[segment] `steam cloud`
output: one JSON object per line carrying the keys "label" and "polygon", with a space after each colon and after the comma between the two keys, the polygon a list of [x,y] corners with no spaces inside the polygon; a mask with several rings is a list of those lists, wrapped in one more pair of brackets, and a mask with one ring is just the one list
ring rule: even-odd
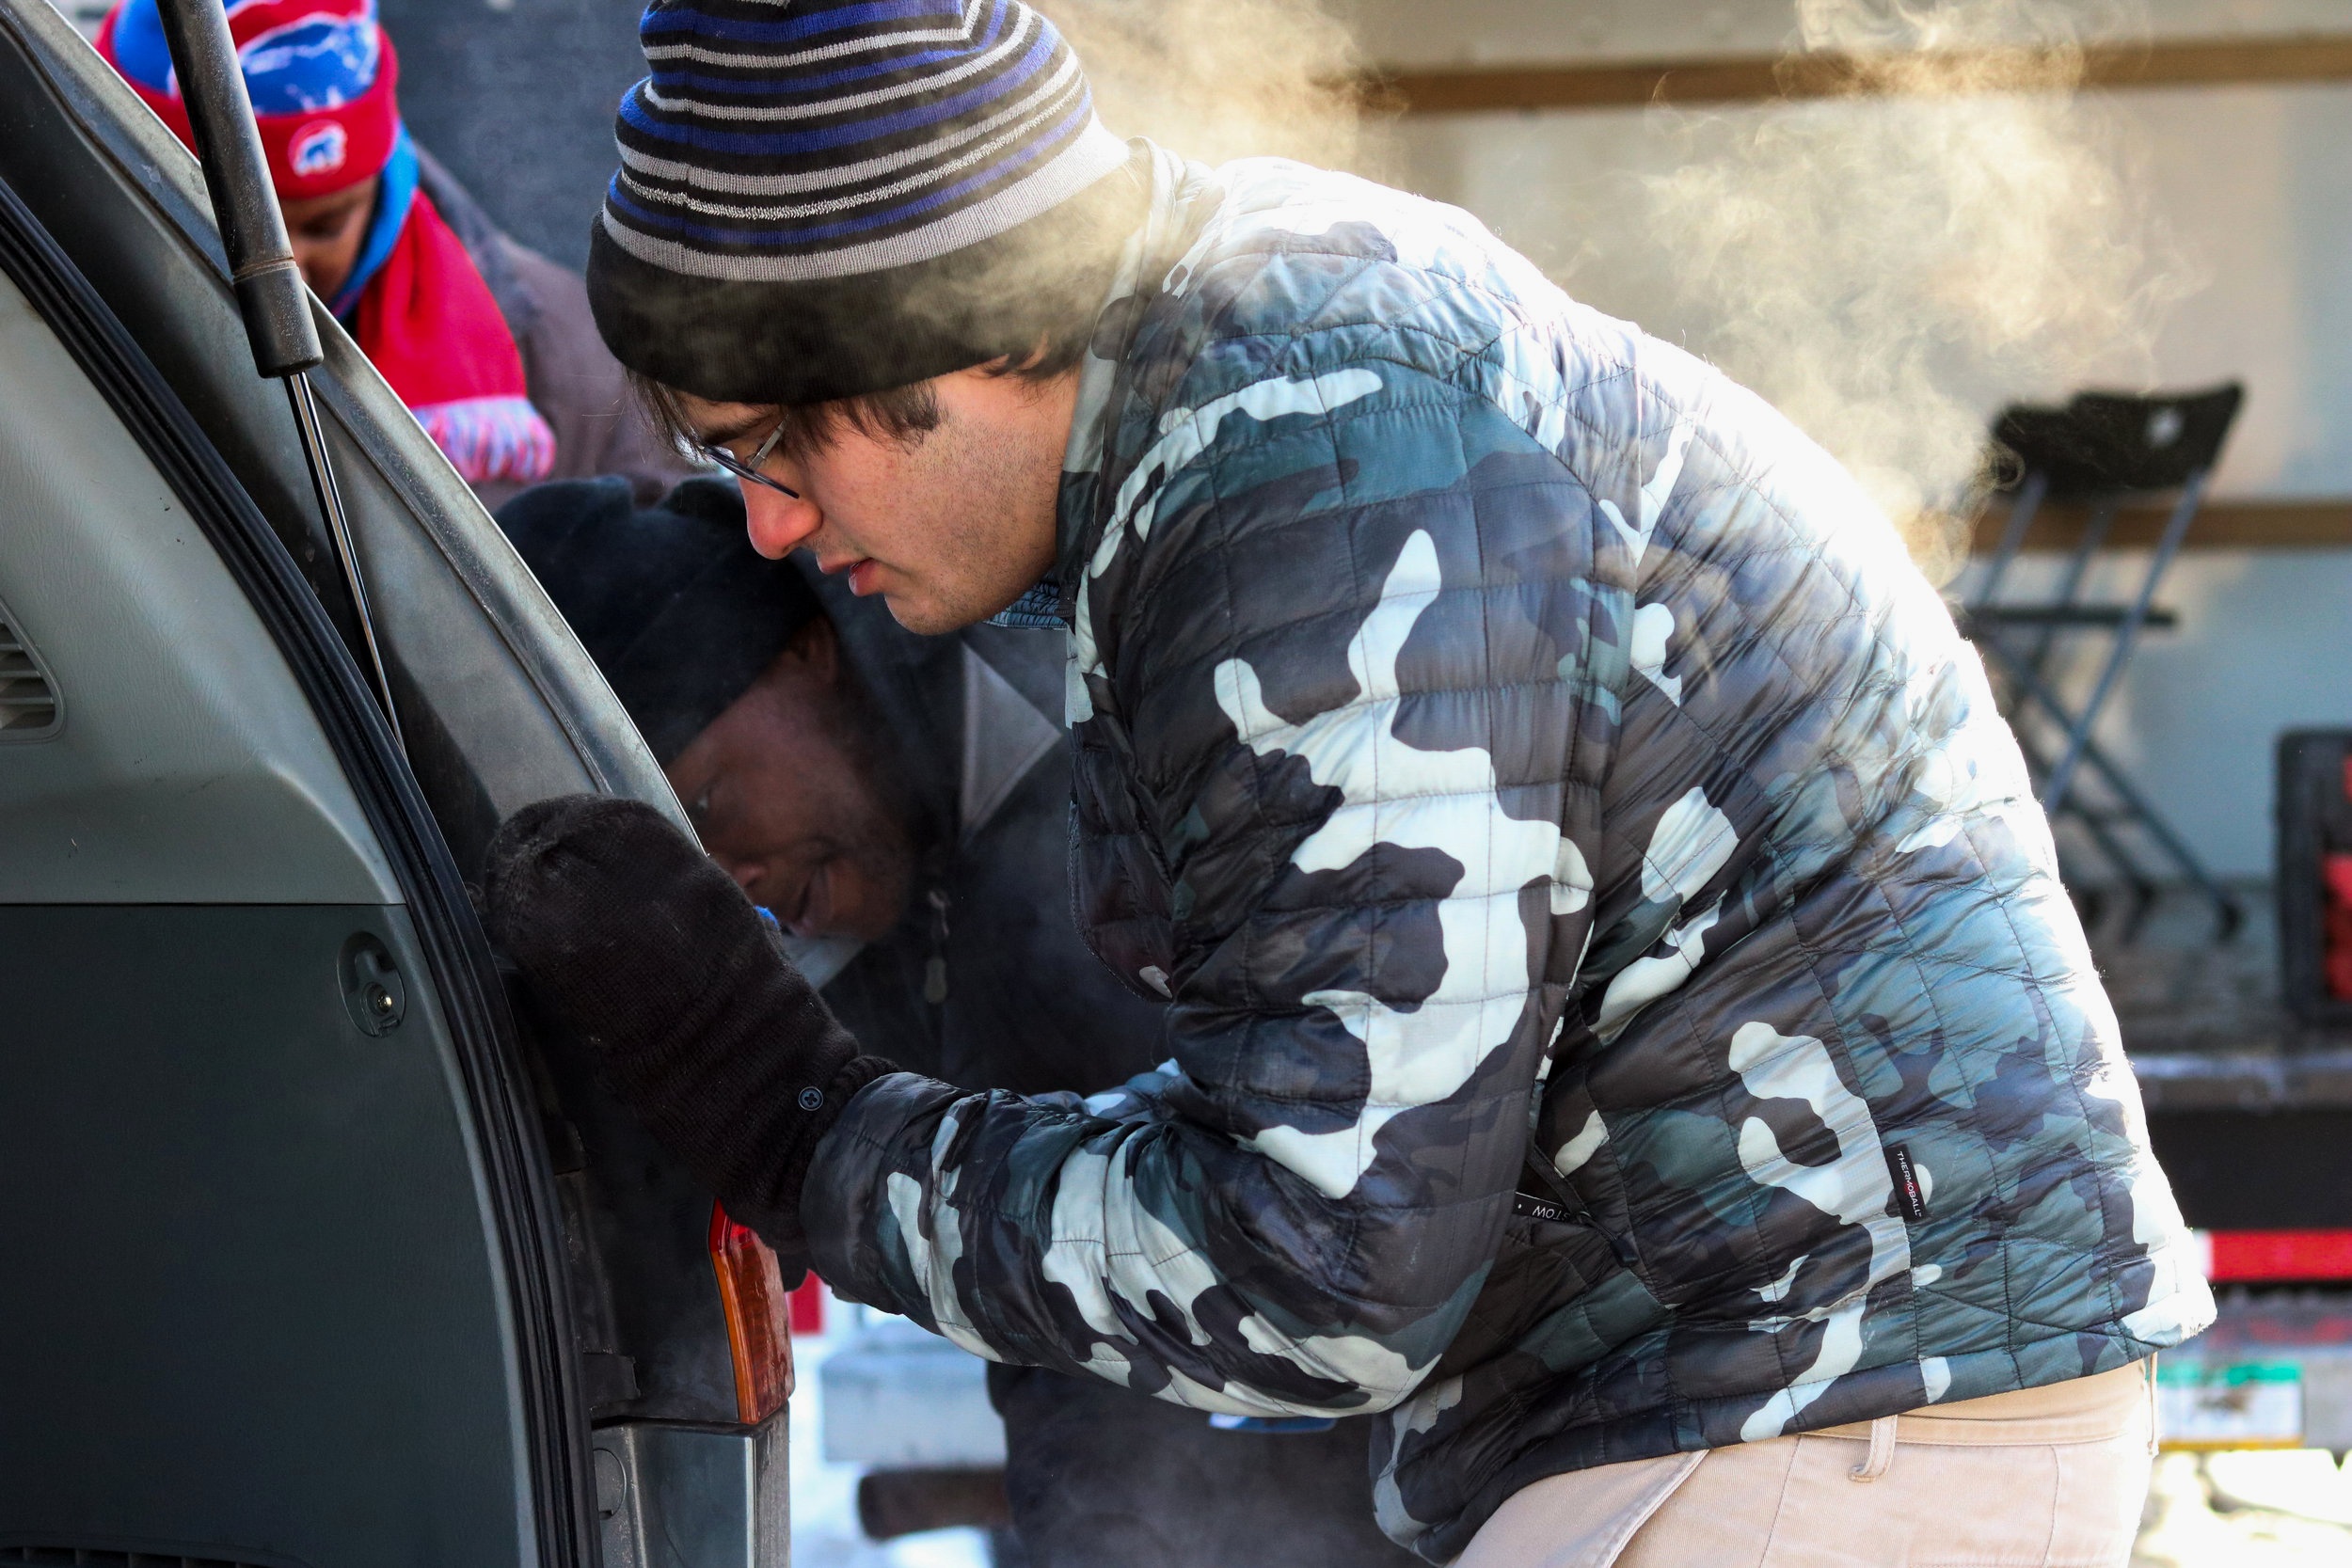
{"label": "steam cloud", "polygon": [[1039,7],[1065,34],[1087,71],[1104,124],[1120,135],[1146,135],[1185,156],[1213,165],[1242,156],[1280,155],[1328,167],[1362,167],[1363,139],[1352,79],[1360,61],[1349,31],[1312,0],[1043,0]]}
{"label": "steam cloud", "polygon": [[[1829,97],[1724,111],[1651,110],[1673,154],[1661,174],[1625,175],[1603,211],[1560,213],[1578,238],[1569,255],[1539,253],[1575,292],[1680,341],[1769,399],[1840,459],[1881,503],[1931,577],[1947,578],[1964,560],[1964,525],[1990,483],[1985,442],[1989,416],[2009,401],[2058,398],[2089,384],[2145,385],[2156,323],[2184,292],[2185,267],[2140,201],[2124,138],[2101,100],[2078,97],[2082,36],[2132,37],[2141,22],[2137,0],[1793,0],[1795,66],[1818,86],[1822,56],[1851,60]],[[1086,66],[1104,122],[1119,135],[1144,135],[1202,162],[1272,153],[1384,178],[1393,155],[1351,87],[1367,62],[1345,25],[1315,0],[1041,0]],[[1520,211],[1484,213],[1506,235],[1565,194],[1526,189],[1508,198]]]}
{"label": "steam cloud", "polygon": [[[1984,491],[1987,415],[2010,400],[2058,398],[2090,381],[2145,384],[2155,319],[2182,292],[2181,270],[2137,199],[2120,135],[2097,103],[2074,97],[2082,66],[2074,26],[2096,8],[2026,0],[1798,0],[1802,47],[1853,54],[1850,95],[1758,111],[1683,118],[1681,166],[1643,182],[1649,244],[1668,272],[1687,342],[1772,402],[1847,465],[1883,507],[1931,577],[1947,578],[1964,559],[1963,521]],[[2123,18],[2112,9],[2098,17],[2107,37]]]}

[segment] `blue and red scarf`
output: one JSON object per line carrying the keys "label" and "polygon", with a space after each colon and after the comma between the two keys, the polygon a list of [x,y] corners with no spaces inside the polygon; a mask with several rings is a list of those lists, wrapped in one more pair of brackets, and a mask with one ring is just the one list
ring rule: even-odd
{"label": "blue and red scarf", "polygon": [[416,157],[404,131],[386,167],[374,213],[355,267],[331,307],[370,359],[469,483],[537,483],[552,470],[555,436],[526,395],[522,358],[496,300],[455,233],[419,187]]}

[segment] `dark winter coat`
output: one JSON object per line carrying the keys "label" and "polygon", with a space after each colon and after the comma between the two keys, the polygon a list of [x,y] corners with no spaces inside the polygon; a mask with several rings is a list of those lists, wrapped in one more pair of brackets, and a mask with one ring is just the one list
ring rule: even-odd
{"label": "dark winter coat", "polygon": [[[1068,882],[1070,750],[1062,715],[1066,636],[1060,631],[976,626],[954,638],[920,638],[899,629],[879,599],[856,600],[835,580],[817,582],[868,713],[887,729],[921,845],[914,895],[899,927],[850,958],[822,993],[863,1049],[961,1087],[1085,1094],[1111,1087],[1152,1066],[1161,1043],[1161,999],[1136,996],[1085,949],[1073,923]],[[1036,1566],[1118,1563],[1123,1568],[1223,1568],[1251,1560],[1298,1568],[1370,1568],[1409,1559],[1375,1528],[1365,1460],[1372,1421],[1345,1420],[1327,1432],[1274,1433],[1214,1430],[1209,1418],[1084,1378],[1005,1365],[991,1368],[990,1395],[1006,1426],[1006,1487],[1025,1560]],[[1201,1497],[1216,1497],[1214,1521],[1200,1518]]]}
{"label": "dark winter coat", "polygon": [[867,712],[887,734],[889,769],[909,795],[902,807],[916,828],[917,869],[907,912],[894,932],[857,952],[823,988],[824,997],[866,1051],[961,1087],[1087,1093],[1115,1085],[1157,1061],[1163,1003],[1135,996],[1089,954],[1074,930],[1069,891],[1069,745],[1061,716],[1063,635],[981,626],[951,638],[918,638],[898,627],[880,600],[857,600],[834,579],[816,582]]}
{"label": "dark winter coat", "polygon": [[1384,1413],[1376,1492],[1388,1533],[1443,1561],[1519,1486],[1566,1469],[1734,1443],[2086,1375],[2181,1341],[2212,1311],[2017,751],[1947,611],[1848,476],[1772,410],[1687,355],[1573,303],[1460,212],[1274,160],[1204,169],[1157,156],[1151,210],[1087,364],[1062,494],[1082,926],[1105,963],[1168,1004],[1157,1073],[1089,1104],[965,1094],[912,1074],[872,1083],[820,1147],[803,1208],[819,1272],[847,1294],[905,1312],[986,1355],[1085,1371],[1200,1408]]}

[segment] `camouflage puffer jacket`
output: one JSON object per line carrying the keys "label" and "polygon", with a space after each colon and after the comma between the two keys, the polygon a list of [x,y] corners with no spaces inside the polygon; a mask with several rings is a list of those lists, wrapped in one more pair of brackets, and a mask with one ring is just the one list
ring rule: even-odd
{"label": "camouflage puffer jacket", "polygon": [[1369,1413],[1383,1526],[1442,1562],[1519,1486],[1569,1469],[1749,1440],[2091,1374],[2179,1342],[2212,1312],[2016,748],[1947,610],[1850,479],[1771,408],[1686,355],[1573,303],[1462,213],[1273,160],[1207,169],[1146,152],[1153,203],[1087,364],[1063,491],[1081,924],[1105,962],[1168,998],[1159,1071],[1095,1101],[970,1094],[906,1074],[867,1086],[821,1148],[803,1206],[820,1273],[850,1295],[906,1313],[983,1355],[1089,1373],[1211,1411]]}

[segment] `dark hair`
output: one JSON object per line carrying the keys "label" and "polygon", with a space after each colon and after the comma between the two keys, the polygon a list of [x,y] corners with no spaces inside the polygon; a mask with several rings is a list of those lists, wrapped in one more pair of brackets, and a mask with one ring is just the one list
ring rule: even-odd
{"label": "dark hair", "polygon": [[[826,451],[847,431],[911,445],[937,427],[942,417],[933,387],[926,381],[851,397],[813,404],[774,404],[785,429],[775,451],[788,459]],[[1090,317],[1082,324],[1074,321],[1048,336],[1035,352],[1018,363],[1006,357],[977,368],[984,374],[1042,384],[1075,369],[1091,340],[1094,325]],[[639,404],[657,433],[683,455],[693,459],[699,437],[681,415],[674,389],[631,370],[627,377]]]}

